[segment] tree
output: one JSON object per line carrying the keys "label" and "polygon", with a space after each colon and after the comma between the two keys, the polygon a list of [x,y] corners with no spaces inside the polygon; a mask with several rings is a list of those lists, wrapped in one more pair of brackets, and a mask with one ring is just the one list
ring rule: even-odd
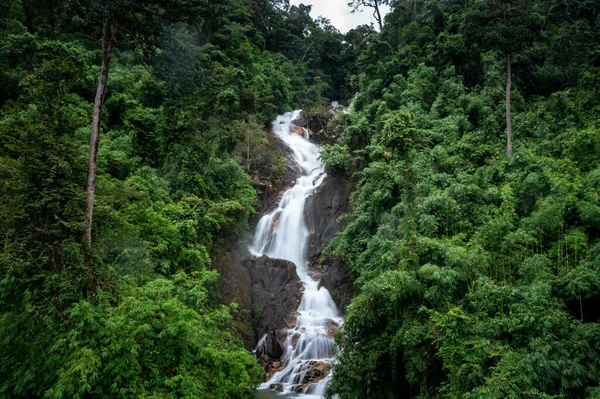
{"label": "tree", "polygon": [[136,47],[143,43],[150,46],[166,21],[174,22],[181,21],[193,21],[201,17],[205,19],[221,5],[225,1],[189,0],[168,1],[164,0],[151,1],[141,4],[124,0],[116,0],[99,4],[95,2],[83,5],[89,24],[94,24],[101,21],[103,26],[101,39],[102,47],[102,61],[94,105],[90,142],[90,148],[88,162],[88,173],[86,189],[87,195],[87,201],[85,213],[86,223],[84,234],[84,238],[88,247],[92,245],[92,226],[97,168],[97,159],[101,120],[112,53],[117,40],[117,33],[124,33]]}
{"label": "tree", "polygon": [[[521,62],[527,61],[527,51],[538,36],[542,26],[540,22],[539,15],[534,12],[534,3],[530,0],[488,0],[479,4],[466,15],[463,31],[467,39],[467,43],[472,41],[478,44],[482,50],[492,50],[497,52],[504,60],[506,67],[506,91],[505,95],[506,115],[507,151],[508,158],[512,156],[512,142],[513,136],[511,114],[512,65],[511,57],[518,54]],[[483,31],[480,26],[488,26]]]}
{"label": "tree", "polygon": [[92,245],[92,235],[91,231],[93,215],[97,169],[97,158],[102,110],[104,102],[112,52],[116,41],[118,26],[117,22],[111,18],[107,18],[104,23],[102,34],[102,57],[100,74],[94,103],[90,141],[90,146],[88,162],[88,173],[86,186],[87,198],[85,213],[86,221],[87,221],[84,232],[84,236],[88,246]]}
{"label": "tree", "polygon": [[389,0],[353,0],[347,4],[352,8],[352,13],[359,11],[361,7],[366,7],[373,8],[373,15],[377,22],[379,27],[380,32],[383,28],[383,18],[380,11],[380,6],[385,5],[390,5],[391,1]]}
{"label": "tree", "polygon": [[511,87],[512,83],[511,78],[512,73],[511,68],[510,56],[508,53],[506,56],[506,72],[507,76],[506,85],[506,115],[507,137],[507,153],[508,157],[512,157],[512,133],[511,110]]}

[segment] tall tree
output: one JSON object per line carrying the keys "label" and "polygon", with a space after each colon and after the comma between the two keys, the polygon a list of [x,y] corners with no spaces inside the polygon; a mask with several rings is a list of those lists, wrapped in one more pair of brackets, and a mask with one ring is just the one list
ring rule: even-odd
{"label": "tall tree", "polygon": [[511,77],[512,73],[511,68],[510,54],[506,54],[506,72],[507,76],[506,85],[506,93],[505,97],[506,109],[506,116],[507,138],[507,153],[508,157],[512,157],[512,133],[511,110],[511,91],[512,81]]}
{"label": "tall tree", "polygon": [[362,6],[363,7],[373,8],[373,16],[376,20],[378,24],[380,32],[383,28],[383,18],[381,14],[380,7],[383,5],[390,5],[390,0],[353,0],[347,4],[352,8],[352,13],[354,13],[361,10]]}
{"label": "tall tree", "polygon": [[[513,65],[510,61],[518,54],[520,63],[527,63],[529,48],[539,35],[542,26],[539,14],[535,14],[534,3],[530,0],[488,0],[481,3],[476,3],[474,8],[467,13],[463,27],[463,31],[468,43],[475,43],[483,51],[494,51],[504,60],[506,72],[506,90],[505,94],[507,155],[511,157],[513,152],[512,147],[513,135],[511,117],[511,97]],[[481,26],[487,26],[487,30],[481,29]]]}
{"label": "tall tree", "polygon": [[89,247],[92,243],[92,224],[94,205],[97,170],[97,160],[99,141],[101,118],[106,91],[111,57],[114,45],[116,41],[118,26],[116,19],[110,18],[106,18],[102,31],[102,57],[100,74],[94,103],[90,141],[90,146],[88,162],[88,173],[86,186],[87,200],[85,212],[86,222],[84,233],[85,241]]}
{"label": "tall tree", "polygon": [[141,3],[127,0],[115,0],[99,4],[93,1],[83,6],[89,24],[102,23],[102,62],[95,99],[92,123],[88,164],[88,173],[86,189],[87,199],[85,214],[86,224],[84,231],[84,239],[89,248],[92,243],[92,225],[93,217],[97,168],[97,159],[102,113],[106,92],[112,52],[117,41],[117,34],[121,33],[136,46],[143,43],[148,47],[152,47],[153,40],[157,35],[166,22],[192,22],[199,19],[210,21],[209,15],[217,16],[216,11],[220,5],[225,4],[225,0],[212,1],[204,0],[158,0]]}

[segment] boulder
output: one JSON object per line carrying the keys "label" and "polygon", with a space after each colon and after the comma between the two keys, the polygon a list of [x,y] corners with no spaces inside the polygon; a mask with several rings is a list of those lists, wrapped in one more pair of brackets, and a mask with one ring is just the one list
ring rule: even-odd
{"label": "boulder", "polygon": [[307,369],[304,375],[304,377],[299,385],[294,388],[297,393],[303,393],[309,385],[315,384],[328,375],[331,369],[331,364],[326,362],[318,361],[310,361],[307,365]]}
{"label": "boulder", "polygon": [[301,111],[297,119],[293,120],[292,122],[295,126],[302,127],[306,128],[308,123],[307,116],[305,112],[303,111]]}
{"label": "boulder", "polygon": [[267,334],[263,345],[258,356],[265,355],[276,360],[282,355],[283,351],[281,346],[287,336],[287,330],[295,321],[295,314],[301,299],[303,285],[296,272],[295,265],[291,262],[278,259],[272,259],[265,256],[256,258],[239,249],[228,253],[226,257],[215,263],[215,268],[219,271],[220,277],[219,283],[222,294],[223,303],[230,304],[235,301],[239,304],[239,308],[247,311],[239,313],[242,322],[239,328],[248,349],[254,349],[260,339]]}
{"label": "boulder", "polygon": [[313,132],[317,133],[321,133],[326,127],[328,120],[320,116],[313,116],[309,119],[308,124],[308,129]]}
{"label": "boulder", "polygon": [[251,321],[250,325],[253,332],[254,342],[258,342],[260,338],[267,334],[264,347],[264,354],[274,359],[280,358],[283,353],[282,345],[286,338],[289,325],[295,318],[295,313],[300,303],[303,287],[302,283],[296,272],[296,266],[289,261],[262,256],[258,258],[249,258],[242,261],[243,267],[248,270],[251,283],[251,296],[252,302]]}
{"label": "boulder", "polygon": [[308,116],[306,128],[307,126],[312,140],[318,143],[322,143],[331,144],[335,141],[341,132],[337,126],[331,126],[330,121],[336,117],[341,112],[337,109],[330,106],[326,106],[318,112]]}
{"label": "boulder", "polygon": [[302,137],[304,136],[303,131],[301,127],[293,126],[291,129],[291,133],[294,133]]}
{"label": "boulder", "polygon": [[277,392],[283,392],[283,385],[281,384],[271,384],[270,383],[269,388],[276,391]]}

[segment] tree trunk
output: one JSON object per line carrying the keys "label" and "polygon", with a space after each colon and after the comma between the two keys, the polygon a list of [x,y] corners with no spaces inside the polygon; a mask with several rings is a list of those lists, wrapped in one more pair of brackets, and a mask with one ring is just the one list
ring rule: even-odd
{"label": "tree trunk", "polygon": [[380,13],[377,0],[375,0],[374,3],[374,14],[373,14],[377,21],[381,32],[383,28],[382,18]]}
{"label": "tree trunk", "polygon": [[508,157],[512,157],[512,136],[511,113],[511,66],[510,57],[508,54],[506,57],[507,85],[506,83],[506,114],[507,136],[507,153]]}
{"label": "tree trunk", "polygon": [[102,61],[97,90],[95,98],[91,131],[89,156],[88,163],[88,172],[86,189],[87,195],[87,203],[85,212],[86,222],[84,233],[84,238],[89,248],[92,243],[92,223],[95,193],[95,186],[97,171],[97,159],[102,111],[105,95],[112,51],[116,40],[117,26],[116,22],[108,18],[104,24],[102,32]]}

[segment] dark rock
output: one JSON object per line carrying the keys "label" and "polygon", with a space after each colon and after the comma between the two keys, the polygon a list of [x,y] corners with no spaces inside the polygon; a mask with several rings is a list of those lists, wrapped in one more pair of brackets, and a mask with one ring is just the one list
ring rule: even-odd
{"label": "dark rock", "polygon": [[318,287],[325,287],[330,293],[334,301],[338,306],[338,312],[341,314],[345,314],[346,307],[350,304],[352,297],[352,285],[347,275],[346,266],[340,257],[330,256],[323,262],[317,263],[314,267],[318,267],[321,263],[326,265],[327,269],[323,274]]}
{"label": "dark rock", "polygon": [[309,259],[312,260],[315,256],[320,255],[329,243],[335,236],[341,227],[337,219],[348,211],[348,202],[351,189],[344,181],[341,177],[335,176],[327,175],[314,194],[307,198],[305,206],[305,219],[308,230],[314,235],[313,244],[319,245],[309,247]]}
{"label": "dark rock", "polygon": [[329,255],[323,262],[321,259],[323,252],[341,228],[338,218],[349,211],[349,196],[353,188],[343,180],[341,176],[328,175],[313,195],[307,198],[305,208],[305,220],[310,233],[308,253],[310,275],[314,278],[320,278],[320,286],[327,287],[338,307],[338,311],[343,314],[351,298],[351,285],[347,277],[344,264],[341,259]]}
{"label": "dark rock", "polygon": [[303,111],[301,111],[299,117],[291,122],[296,126],[306,128],[308,123],[306,113]]}
{"label": "dark rock", "polygon": [[277,392],[283,392],[283,385],[281,384],[271,384],[270,383],[269,388],[276,391]]}
{"label": "dark rock", "polygon": [[[242,258],[237,251],[231,251],[222,259],[214,264],[215,269],[219,272],[220,277],[219,279],[220,291],[222,294],[222,300],[224,304],[228,305],[234,302],[238,303],[240,309],[249,310],[253,308],[252,291],[252,282],[250,276],[250,271],[242,265]],[[252,348],[256,344],[255,340],[254,333],[247,328],[251,321],[251,316],[250,312],[240,312],[242,325],[238,327],[240,335],[243,336],[247,347]]]}
{"label": "dark rock", "polygon": [[225,305],[235,301],[243,311],[239,314],[242,323],[239,327],[239,333],[243,336],[248,349],[254,349],[260,339],[267,334],[264,344],[257,355],[266,355],[271,358],[279,358],[282,354],[282,345],[287,335],[287,329],[295,323],[295,314],[300,302],[303,286],[296,272],[295,265],[291,262],[278,259],[272,259],[265,256],[257,258],[251,256],[238,249],[227,254],[225,258],[215,263],[215,267],[220,273],[220,287]]}
{"label": "dark rock", "polygon": [[258,342],[261,337],[267,334],[264,347],[265,354],[272,358],[279,358],[283,353],[282,345],[287,336],[288,322],[293,316],[299,305],[303,287],[302,283],[297,274],[295,265],[291,262],[284,260],[263,257],[243,259],[242,266],[250,272],[252,306],[251,319],[251,327],[254,333],[254,342]]}
{"label": "dark rock", "polygon": [[340,112],[339,110],[331,106],[327,106],[314,113],[312,113],[307,116],[307,125],[311,139],[315,142],[330,144],[336,140],[340,132],[337,126],[331,126],[329,122],[337,116]]}
{"label": "dark rock", "polygon": [[328,121],[324,118],[320,116],[313,116],[309,119],[308,124],[308,129],[316,134],[323,131],[324,130],[326,126]]}

